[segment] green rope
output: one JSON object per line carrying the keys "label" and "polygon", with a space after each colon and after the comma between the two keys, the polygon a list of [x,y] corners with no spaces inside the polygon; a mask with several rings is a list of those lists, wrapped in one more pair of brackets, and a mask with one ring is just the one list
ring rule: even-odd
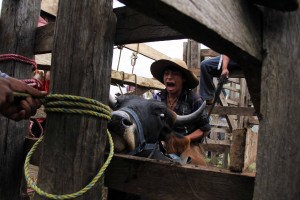
{"label": "green rope", "polygon": [[[108,120],[110,120],[110,111],[109,107],[95,100],[77,96],[65,95],[56,94],[52,95],[48,95],[45,99],[45,112],[59,112],[75,114],[84,114],[93,116]],[[48,193],[39,188],[29,176],[29,165],[30,159],[32,155],[36,149],[39,143],[42,141],[44,136],[41,136],[37,142],[33,146],[26,156],[24,167],[25,178],[29,186],[38,194],[44,197],[51,199],[57,199],[61,200],[66,199],[72,199],[81,196],[93,187],[102,176],[101,184],[103,184],[102,188],[104,189],[104,172],[108,166],[113,156],[114,152],[114,146],[111,134],[107,131],[110,146],[110,150],[109,155],[107,159],[97,174],[90,183],[80,190],[74,193],[62,195],[57,195]],[[14,93],[15,96],[19,96],[19,93]],[[27,96],[22,94],[22,97]],[[101,193],[105,192],[103,189]],[[68,106],[68,109],[64,108]],[[102,199],[104,195],[102,194]]]}

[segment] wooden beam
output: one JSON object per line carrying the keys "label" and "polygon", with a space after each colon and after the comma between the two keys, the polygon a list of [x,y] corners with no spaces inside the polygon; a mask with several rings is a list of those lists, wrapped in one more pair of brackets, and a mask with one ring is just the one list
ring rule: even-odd
{"label": "wooden beam", "polygon": [[[184,35],[153,19],[130,9],[127,7],[121,7],[113,10],[117,17],[117,21],[115,38],[114,43],[115,45],[146,42],[168,40],[178,39],[182,39],[186,38]],[[52,52],[52,46],[53,40],[55,23],[51,22],[47,25],[42,27],[37,28],[36,38],[35,43],[35,54],[48,53]],[[54,7],[49,8],[45,7],[44,10],[56,16],[56,12],[50,10],[55,10]],[[150,56],[144,55],[148,57]]]}
{"label": "wooden beam", "polygon": [[165,59],[172,59],[168,56],[167,56],[164,54],[147,45],[142,43],[138,43],[140,44],[128,44],[124,46],[124,47],[140,54],[144,55],[144,56],[154,60]]}
{"label": "wooden beam", "polygon": [[200,57],[213,57],[221,55],[220,54],[211,49],[201,49],[200,52]]}
{"label": "wooden beam", "polygon": [[230,145],[226,144],[200,144],[200,146],[205,150],[203,151],[217,152],[222,153],[229,152],[230,148]]}
{"label": "wooden beam", "polygon": [[[116,19],[112,9],[112,0],[106,0],[100,1],[96,0],[82,1],[62,0],[59,4],[59,10],[56,23],[55,38],[53,49],[54,54],[52,60],[53,69],[51,71],[51,93],[66,94],[70,94],[93,99],[100,101],[104,104],[108,104],[108,100],[113,50],[113,43],[116,24]],[[38,185],[46,191],[50,193],[63,194],[69,194],[74,192],[74,188],[82,188],[92,179],[99,167],[103,165],[104,161],[104,150],[107,137],[106,130],[106,126],[107,122],[102,119],[97,118],[86,115],[61,114],[50,112],[47,116],[46,132],[44,140],[38,178]],[[96,184],[93,188],[82,197],[78,197],[78,199],[100,199],[102,191],[102,184]],[[35,195],[34,200],[46,199],[43,196]],[[88,170],[91,173],[80,173]],[[72,178],[69,177],[76,177],[76,180]]]}
{"label": "wooden beam", "polygon": [[58,1],[60,0],[42,0],[41,3],[41,10],[42,10],[54,16],[58,15],[57,14],[58,6]]}
{"label": "wooden beam", "polygon": [[203,0],[195,1],[186,1],[183,5],[181,0],[146,0],[142,1],[136,0],[119,0],[124,4],[133,8],[147,15],[156,19],[161,22],[182,33],[188,37],[206,45],[218,52],[226,54],[232,59],[239,63],[243,68],[253,103],[256,110],[259,114],[260,101],[261,57],[262,42],[261,41],[261,14],[259,10],[246,1],[238,1],[233,0],[225,1],[214,0],[210,1]]}
{"label": "wooden beam", "polygon": [[148,89],[154,89],[161,90],[165,88],[165,86],[157,80],[152,78],[148,78],[137,76],[133,74],[130,74],[118,71],[112,70],[111,79],[111,83],[114,84],[116,83],[121,84],[126,84],[143,88]]}
{"label": "wooden beam", "polygon": [[285,1],[279,0],[253,0],[250,2],[257,4],[282,11],[294,11],[298,9],[299,9],[299,0],[283,0]]}
{"label": "wooden beam", "polygon": [[187,165],[181,166],[172,162],[162,161],[125,155],[115,155],[105,174],[106,179],[105,183],[107,187],[130,193],[141,195],[155,199],[166,200],[180,200],[184,199],[195,200],[205,199],[224,200],[224,199],[237,200],[243,199],[244,200],[252,199],[255,178],[253,174],[236,173],[232,173],[227,170],[210,167]]}
{"label": "wooden beam", "polygon": [[[153,78],[147,78],[139,76],[133,75],[135,74],[130,74],[119,71],[112,70],[111,75],[111,83],[114,84],[126,84],[130,85],[135,86],[142,89],[154,89],[161,90],[165,88],[165,86],[157,80]],[[40,55],[36,55],[35,58],[39,69],[50,70],[51,60],[51,54],[42,54]]]}
{"label": "wooden beam", "polygon": [[[34,54],[34,45],[35,32],[40,11],[40,5],[41,1],[16,1],[4,0],[0,2],[1,23],[0,34],[0,54],[16,54],[24,56],[28,58],[32,58]],[[29,120],[24,120],[17,122],[10,120],[6,117],[0,115],[0,166],[0,200],[17,200],[21,199],[21,192],[26,192],[23,184],[22,191],[21,190],[21,181],[24,177],[23,173],[24,159],[24,146],[25,136],[28,134]],[[1,61],[0,71],[4,72],[18,79],[27,79],[32,77],[32,66],[28,64],[11,60]]]}
{"label": "wooden beam", "polygon": [[[234,71],[230,71],[229,76],[229,78],[244,78],[245,76],[243,71],[241,70],[238,70]],[[200,69],[198,68],[192,68],[190,69],[195,75],[200,76]]]}
{"label": "wooden beam", "polygon": [[264,47],[267,53],[263,63],[262,74],[262,96],[261,107],[262,115],[259,130],[259,136],[257,160],[257,170],[258,174],[255,189],[254,200],[283,199],[300,199],[300,193],[298,185],[300,182],[299,170],[300,156],[300,136],[299,132],[300,128],[299,117],[300,119],[300,94],[299,90],[300,82],[300,61],[299,57],[300,53],[299,43],[300,39],[300,10],[286,13],[266,8],[264,11]]}
{"label": "wooden beam", "polygon": [[[254,108],[252,107],[242,107],[224,106],[215,106],[212,111],[212,114],[227,115],[231,115],[248,116],[256,116],[256,113]],[[211,106],[207,106],[208,111],[210,108],[211,110]]]}
{"label": "wooden beam", "polygon": [[117,17],[117,24],[115,40],[115,45],[123,44],[148,42],[157,41],[169,40],[178,39],[182,39],[187,38],[183,34],[150,17],[147,16],[129,8],[130,7],[121,7],[113,9]]}

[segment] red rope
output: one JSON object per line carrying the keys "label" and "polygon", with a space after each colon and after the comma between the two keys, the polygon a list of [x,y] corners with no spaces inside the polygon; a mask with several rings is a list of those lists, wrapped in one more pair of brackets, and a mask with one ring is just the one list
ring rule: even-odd
{"label": "red rope", "polygon": [[13,60],[25,63],[30,64],[33,66],[33,70],[37,70],[37,62],[36,64],[35,60],[29,58],[16,54],[3,54],[1,55],[0,56],[0,61],[9,60]]}

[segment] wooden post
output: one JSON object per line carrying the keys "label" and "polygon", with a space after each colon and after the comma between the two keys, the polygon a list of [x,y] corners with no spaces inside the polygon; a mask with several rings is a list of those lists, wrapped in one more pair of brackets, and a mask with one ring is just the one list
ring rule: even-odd
{"label": "wooden post", "polygon": [[[4,0],[0,2],[2,3],[0,31],[0,54],[18,54],[33,59],[34,39],[40,8],[40,1],[30,1],[22,0],[18,1]],[[27,120],[19,122],[15,122],[6,118],[0,116],[0,181],[0,200],[20,200],[20,188],[24,157],[24,142],[29,126],[29,121]],[[33,69],[31,65],[13,61],[2,61],[0,64],[0,70],[8,74],[13,77],[20,79],[27,79],[33,76]]]}
{"label": "wooden post", "polygon": [[263,200],[296,199],[300,199],[300,189],[299,191],[300,175],[299,167],[300,159],[300,133],[299,135],[300,125],[299,121],[300,115],[300,94],[299,90],[300,84],[300,58],[299,60],[300,50],[299,46],[300,40],[300,10],[292,12],[282,12],[269,9],[264,9],[264,18],[263,43],[266,54],[263,64],[262,70],[261,97],[261,108],[262,118],[260,122],[257,164],[257,174],[254,195],[254,200]]}
{"label": "wooden post", "polygon": [[[80,0],[64,0],[59,2],[59,6],[54,39],[51,75],[51,93],[58,94],[70,94],[94,99],[100,101],[105,104],[108,104],[108,100],[110,81],[114,38],[115,34],[116,18],[112,11],[112,0],[105,0],[101,1],[95,0],[84,1]],[[104,151],[107,137],[106,130],[106,121],[101,119],[84,115],[78,115],[54,113],[47,113],[47,122],[44,143],[38,178],[38,186],[48,193],[61,194],[67,194],[76,192],[86,186],[95,176],[103,164],[104,160]],[[101,199],[102,187],[98,182],[89,192],[75,199],[81,200],[85,199],[96,200]],[[46,199],[36,194],[34,200]]]}
{"label": "wooden post", "polygon": [[230,171],[235,172],[242,172],[244,165],[244,159],[245,149],[246,139],[247,129],[237,129],[233,131],[232,136],[233,134],[232,142],[230,150],[230,168],[229,166]]}

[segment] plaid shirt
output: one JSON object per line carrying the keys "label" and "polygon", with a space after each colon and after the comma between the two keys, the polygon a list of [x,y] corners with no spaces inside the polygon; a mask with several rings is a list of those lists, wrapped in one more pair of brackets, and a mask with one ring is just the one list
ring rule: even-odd
{"label": "plaid shirt", "polygon": [[[198,95],[191,91],[186,89],[181,94],[177,102],[176,106],[174,110],[178,115],[185,115],[190,114],[197,110],[202,104],[203,103],[203,99]],[[204,110],[200,118],[195,122],[191,125],[187,127],[174,127],[174,130],[184,135],[187,135],[191,133],[197,129],[199,129],[205,132],[206,131],[210,131],[211,127],[209,123],[208,114],[206,110]],[[153,98],[165,103],[167,106],[167,91],[165,90],[156,95],[156,96]]]}

